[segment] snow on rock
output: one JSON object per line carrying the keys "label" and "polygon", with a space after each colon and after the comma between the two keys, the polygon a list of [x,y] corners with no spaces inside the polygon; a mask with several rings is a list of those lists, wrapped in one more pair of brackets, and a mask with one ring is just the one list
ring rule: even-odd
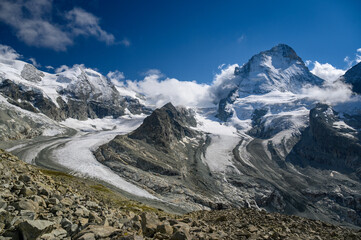
{"label": "snow on rock", "polygon": [[36,69],[33,65],[29,64],[25,64],[22,71],[21,72],[21,77],[22,77],[27,80],[33,82],[40,82],[44,76],[44,73]]}
{"label": "snow on rock", "polygon": [[[129,113],[119,118],[107,117],[100,119],[99,118],[95,119],[80,120],[69,118],[60,123],[66,126],[83,132],[93,132],[102,131],[117,130],[123,132],[129,132],[139,126],[140,124],[147,115],[142,114],[138,115],[133,115]],[[123,123],[126,122],[126,124]]]}
{"label": "snow on rock", "polygon": [[259,94],[263,94],[274,91],[289,91],[294,93],[298,93],[304,85],[310,84],[315,85],[321,85],[324,81],[312,74],[305,65],[300,57],[298,57],[294,50],[285,44],[279,44],[271,49],[260,53],[254,56],[245,64],[240,67],[235,67],[233,78],[229,77],[227,79],[227,88],[222,87],[222,91],[225,91],[224,97],[231,91],[236,88],[238,89],[239,95]]}

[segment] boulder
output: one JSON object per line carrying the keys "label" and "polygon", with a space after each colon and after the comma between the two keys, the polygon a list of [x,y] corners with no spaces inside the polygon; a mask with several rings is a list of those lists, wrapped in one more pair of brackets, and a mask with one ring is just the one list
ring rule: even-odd
{"label": "boulder", "polygon": [[173,230],[172,225],[171,227],[169,223],[163,223],[157,226],[157,232],[168,235],[172,235],[173,234]]}
{"label": "boulder", "polygon": [[186,229],[179,229],[172,235],[171,240],[190,240],[191,238],[191,237],[189,233]]}
{"label": "boulder", "polygon": [[20,211],[21,210],[28,210],[36,212],[37,211],[39,206],[38,205],[37,203],[29,199],[23,199],[19,201],[20,202],[15,203],[15,208]]}
{"label": "boulder", "polygon": [[101,238],[106,238],[111,237],[121,232],[120,231],[120,230],[113,227],[107,226],[109,227],[102,226],[90,225],[78,233],[74,238],[74,239],[92,239],[89,237],[94,236],[96,239]]}
{"label": "boulder", "polygon": [[42,235],[48,233],[52,231],[55,223],[45,220],[27,220],[23,222],[21,222],[18,226],[24,238],[25,239],[30,240],[34,240],[38,238]]}
{"label": "boulder", "polygon": [[157,227],[160,223],[160,222],[156,214],[155,213],[143,212],[141,216],[141,223],[143,234],[148,237],[152,237],[155,233],[157,231]]}

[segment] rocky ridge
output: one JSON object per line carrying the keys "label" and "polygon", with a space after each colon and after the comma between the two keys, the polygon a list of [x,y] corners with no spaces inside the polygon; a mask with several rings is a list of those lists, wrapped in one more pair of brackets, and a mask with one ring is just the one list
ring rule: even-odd
{"label": "rocky ridge", "polygon": [[170,102],[161,108],[155,110],[151,115],[146,118],[141,126],[132,132],[126,135],[118,135],[112,141],[99,147],[94,153],[95,156],[99,162],[109,167],[119,175],[136,185],[140,186],[153,194],[162,198],[165,197],[168,201],[177,206],[179,205],[183,212],[198,209],[202,209],[206,206],[214,209],[219,208],[217,198],[215,194],[219,189],[212,180],[209,170],[202,161],[201,157],[204,153],[203,151],[207,144],[207,137],[191,127],[197,125],[192,112],[181,107],[175,108]]}
{"label": "rocky ridge", "polygon": [[61,121],[70,118],[85,120],[88,118],[102,118],[108,116],[112,116],[116,118],[123,115],[128,111],[134,114],[147,113],[151,111],[140,103],[138,99],[128,96],[122,96],[109,79],[94,70],[86,68],[81,65],[77,65],[58,73],[54,74],[43,72],[37,69],[33,65],[17,60],[7,62],[0,62],[0,91],[1,95],[7,98],[8,102],[23,109],[36,113],[42,113],[54,120]]}
{"label": "rocky ridge", "polygon": [[245,209],[196,212],[181,216],[170,215],[124,198],[103,186],[88,180],[80,179],[58,172],[41,169],[23,162],[7,152],[0,150],[0,189],[0,239],[80,239],[84,240],[101,239],[243,239],[361,239],[361,231],[336,226],[318,221],[309,220],[298,217],[267,213],[253,209]]}
{"label": "rocky ridge", "polygon": [[361,63],[358,63],[346,72],[341,78],[344,81],[352,86],[352,90],[356,93],[361,94]]}

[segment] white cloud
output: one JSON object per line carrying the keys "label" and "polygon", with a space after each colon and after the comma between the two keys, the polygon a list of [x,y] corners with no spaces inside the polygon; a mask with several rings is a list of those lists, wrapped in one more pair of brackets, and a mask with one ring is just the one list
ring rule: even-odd
{"label": "white cloud", "polygon": [[107,76],[115,86],[123,86],[125,85],[121,82],[120,81],[125,79],[124,73],[117,70],[113,72],[111,70],[107,75]]}
{"label": "white cloud", "polygon": [[52,66],[45,66],[45,68],[47,68],[49,70],[53,70],[55,68]]}
{"label": "white cloud", "polygon": [[302,90],[302,94],[303,96],[313,100],[316,100],[320,102],[328,104],[333,105],[340,103],[343,103],[350,100],[352,96],[352,91],[350,86],[339,80],[332,82],[325,82],[324,86],[320,87],[316,86],[308,86],[303,88]]}
{"label": "white cloud", "polygon": [[307,60],[306,59],[305,64],[307,67],[312,64],[312,61],[311,60]]}
{"label": "white cloud", "polygon": [[344,60],[347,64],[348,66],[348,68],[350,68],[354,65],[361,62],[361,48],[359,48],[356,50],[355,57],[356,58],[352,59],[348,56],[345,57]]}
{"label": "white cloud", "polygon": [[65,65],[61,65],[61,66],[55,69],[56,74],[57,73],[60,73],[66,71],[70,69],[69,67]]}
{"label": "white cloud", "polygon": [[17,37],[28,45],[33,46],[51,48],[57,51],[65,50],[68,46],[73,44],[73,41],[67,33],[57,25],[52,23],[49,19],[52,9],[52,1],[46,0],[14,1],[4,0],[0,2],[0,20],[12,27],[15,31]]}
{"label": "white cloud", "polygon": [[17,53],[14,49],[9,46],[4,45],[0,44],[0,58],[4,59],[2,60],[12,61],[20,58],[21,56],[21,55]]}
{"label": "white cloud", "polygon": [[[19,0],[15,1],[7,0],[2,0],[0,3],[0,21],[3,22],[13,28],[17,37],[28,45],[31,46],[48,48],[57,51],[64,51],[70,46],[74,44],[74,39],[79,36],[93,36],[98,40],[110,44],[115,44],[115,37],[101,28],[99,24],[100,19],[88,12],[80,8],[75,8],[66,13],[64,13],[66,21],[61,24],[54,23],[52,20],[53,10],[53,2],[50,0]],[[122,42],[123,45],[128,46],[131,42]]]}
{"label": "white cloud", "polygon": [[215,75],[214,80],[210,88],[211,93],[213,96],[214,101],[217,102],[221,99],[227,97],[230,91],[237,87],[236,82],[235,84],[234,78],[236,77],[234,74],[235,68],[240,66],[238,64],[235,64],[231,65],[222,65],[221,64],[222,68],[220,73]]}
{"label": "white cloud", "polygon": [[41,64],[37,63],[38,62],[34,59],[36,58],[29,58],[29,60],[32,64],[34,66],[37,68],[41,67]]}
{"label": "white cloud", "polygon": [[357,49],[356,60],[355,58],[356,63],[357,63],[361,62],[361,48]]}
{"label": "white cloud", "polygon": [[76,36],[94,36],[100,41],[106,42],[108,44],[114,44],[115,38],[113,34],[108,33],[101,28],[99,24],[99,18],[88,12],[83,9],[79,8],[75,8],[70,11],[66,13],[66,18],[70,21],[69,26],[72,33]]}
{"label": "white cloud", "polygon": [[210,86],[205,84],[199,84],[195,82],[187,81],[180,81],[174,78],[170,78],[160,79],[164,76],[158,71],[152,69],[148,75],[144,79],[140,81],[132,81],[128,80],[126,84],[129,89],[147,96],[147,104],[153,105],[156,107],[160,107],[169,102],[171,102],[175,105],[180,105],[192,107],[207,107],[214,106],[212,103],[212,98],[209,90]]}
{"label": "white cloud", "polygon": [[[335,67],[328,63],[322,64],[317,61],[316,61],[314,62],[313,63],[313,68],[311,71],[313,74],[327,81],[331,81],[330,82],[334,81],[344,74],[346,71],[344,70],[335,68]],[[306,65],[311,65],[312,62],[310,61],[306,61]]]}

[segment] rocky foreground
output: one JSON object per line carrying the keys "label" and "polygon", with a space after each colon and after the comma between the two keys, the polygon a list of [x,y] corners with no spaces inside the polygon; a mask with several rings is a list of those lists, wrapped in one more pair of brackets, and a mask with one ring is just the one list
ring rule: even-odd
{"label": "rocky foreground", "polygon": [[0,239],[81,239],[85,240],[100,239],[238,239],[361,239],[361,230],[350,229],[321,222],[293,216],[269,213],[252,209],[243,209],[195,212],[182,216],[174,216],[136,202],[128,200],[107,188],[92,181],[78,178],[58,172],[41,169],[23,162],[7,152],[0,150]]}

